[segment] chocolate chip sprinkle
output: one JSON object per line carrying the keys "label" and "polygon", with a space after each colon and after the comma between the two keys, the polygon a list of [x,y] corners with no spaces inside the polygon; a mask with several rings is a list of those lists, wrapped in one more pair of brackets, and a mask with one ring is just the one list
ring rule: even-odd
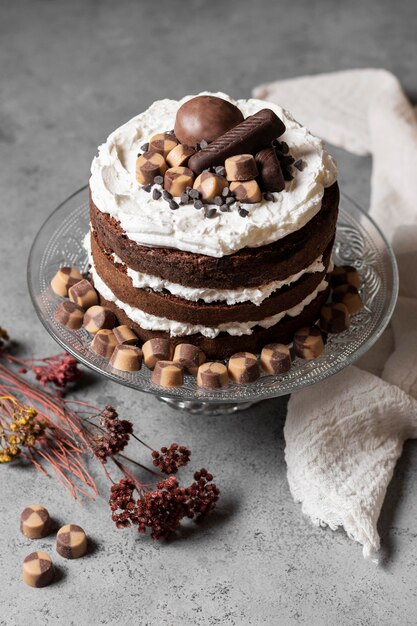
{"label": "chocolate chip sprinkle", "polygon": [[152,194],[152,196],[154,200],[159,200],[161,198],[162,194],[158,189],[154,188]]}
{"label": "chocolate chip sprinkle", "polygon": [[202,139],[199,144],[201,149],[205,149],[208,145],[208,142],[206,140]]}
{"label": "chocolate chip sprinkle", "polygon": [[142,188],[145,192],[149,193],[151,191],[152,187],[151,183],[146,185],[142,186]]}
{"label": "chocolate chip sprinkle", "polygon": [[206,217],[210,219],[214,218],[217,214],[217,210],[215,208],[211,208],[206,211],[205,216]]}
{"label": "chocolate chip sprinkle", "polygon": [[230,208],[228,204],[222,204],[224,205],[220,206],[220,211],[223,212],[230,212]]}
{"label": "chocolate chip sprinkle", "polygon": [[191,198],[195,200],[198,200],[200,197],[200,192],[196,189],[191,189],[189,192],[190,199]]}
{"label": "chocolate chip sprinkle", "polygon": [[159,175],[158,175],[154,177],[154,183],[157,184],[162,185],[164,181],[163,177]]}
{"label": "chocolate chip sprinkle", "polygon": [[227,197],[228,196],[230,191],[229,188],[230,187],[224,187],[221,193],[221,194],[223,197]]}
{"label": "chocolate chip sprinkle", "polygon": [[170,200],[169,202],[169,206],[171,210],[175,210],[179,208],[179,204],[174,200]]}
{"label": "chocolate chip sprinkle", "polygon": [[149,143],[144,143],[146,144],[143,144],[140,148],[143,152],[147,152],[149,148]]}
{"label": "chocolate chip sprinkle", "polygon": [[267,201],[272,202],[276,202],[276,199],[272,192],[265,192],[264,195],[264,199]]}
{"label": "chocolate chip sprinkle", "polygon": [[296,167],[299,171],[303,171],[306,165],[306,162],[301,159],[299,159],[294,163],[294,167]]}
{"label": "chocolate chip sprinkle", "polygon": [[249,215],[249,211],[245,209],[241,208],[239,208],[238,212],[241,217],[247,217]]}
{"label": "chocolate chip sprinkle", "polygon": [[164,199],[168,201],[171,200],[172,200],[173,195],[166,190],[164,190],[162,194]]}
{"label": "chocolate chip sprinkle", "polygon": [[222,197],[220,196],[215,196],[213,201],[217,206],[221,206],[222,205],[224,201]]}
{"label": "chocolate chip sprinkle", "polygon": [[202,201],[198,199],[199,200],[195,200],[194,204],[194,208],[197,209],[202,209],[203,207],[203,203]]}
{"label": "chocolate chip sprinkle", "polygon": [[215,173],[220,176],[224,176],[226,175],[226,171],[224,167],[225,166],[216,166],[215,169]]}
{"label": "chocolate chip sprinkle", "polygon": [[236,202],[236,198],[233,196],[228,196],[225,201],[227,206],[229,206],[235,203]]}
{"label": "chocolate chip sprinkle", "polygon": [[188,204],[190,202],[190,198],[188,194],[187,193],[183,193],[180,198],[181,205],[182,204]]}

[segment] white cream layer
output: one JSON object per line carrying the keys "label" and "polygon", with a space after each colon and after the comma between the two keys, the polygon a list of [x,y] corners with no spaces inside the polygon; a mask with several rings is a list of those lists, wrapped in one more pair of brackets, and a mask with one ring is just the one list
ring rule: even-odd
{"label": "white cream layer", "polygon": [[306,162],[302,173],[294,168],[295,178],[287,184],[285,191],[274,194],[276,202],[266,201],[245,206],[250,212],[246,218],[241,217],[234,206],[228,214],[217,211],[216,218],[206,219],[203,210],[197,210],[191,205],[182,206],[173,212],[165,201],[153,199],[151,194],[144,191],[135,179],[136,156],[141,147],[153,134],[174,128],[177,107],[194,96],[187,96],[180,101],[166,99],[155,102],[151,107],[113,132],[98,150],[98,155],[92,162],[90,185],[93,200],[98,209],[118,220],[122,228],[130,239],[142,245],[168,247],[215,257],[220,257],[231,254],[245,247],[258,247],[274,242],[301,228],[320,210],[324,189],[335,182],[337,175],[335,163],[323,146],[323,142],[295,121],[290,114],[277,105],[254,99],[235,101],[223,93],[213,94],[235,103],[246,117],[265,107],[271,108],[285,123],[286,131],[280,139],[288,143],[292,157]]}
{"label": "white cream layer", "polygon": [[304,308],[314,300],[320,292],[326,289],[327,285],[326,277],[313,292],[297,305],[287,310],[259,321],[237,322],[230,322],[221,324],[217,327],[208,327],[201,325],[196,325],[188,324],[149,314],[136,307],[133,307],[119,300],[97,273],[94,266],[92,264],[91,269],[94,285],[98,292],[107,300],[114,303],[125,312],[129,319],[138,324],[144,329],[148,330],[169,332],[171,336],[185,336],[199,333],[209,338],[215,338],[220,332],[226,332],[232,336],[251,335],[255,326],[260,326],[264,328],[268,328],[276,324],[286,315],[294,317],[300,314]]}

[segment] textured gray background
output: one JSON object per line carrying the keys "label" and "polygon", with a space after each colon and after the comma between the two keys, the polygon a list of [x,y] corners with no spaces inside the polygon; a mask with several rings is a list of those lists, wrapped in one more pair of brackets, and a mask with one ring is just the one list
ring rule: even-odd
{"label": "textured gray background", "polygon": [[[270,401],[237,416],[205,419],[171,411],[156,400],[91,376],[90,385],[78,394],[100,404],[112,402],[137,424],[138,431],[155,446],[175,440],[191,445],[195,466],[205,464],[214,471],[223,493],[218,511],[202,529],[188,526],[182,538],[168,545],[155,544],[131,531],[116,531],[110,522],[104,497],[80,509],[56,485],[29,469],[0,467],[0,624],[136,624],[156,626],[186,624],[330,624],[416,624],[417,453],[415,445],[408,442],[391,484],[380,522],[383,545],[383,563],[378,568],[362,559],[360,548],[343,534],[312,527],[291,499],[286,480],[282,429],[285,415],[285,400]],[[35,233],[56,204],[85,183],[94,149],[113,129],[160,97],[177,97],[205,89],[224,90],[239,98],[249,96],[252,86],[275,78],[353,67],[384,67],[395,72],[411,95],[416,89],[416,1],[335,2],[331,0],[286,2],[251,0],[213,1],[39,1],[0,0],[0,255],[1,269],[0,321],[26,348],[27,353],[50,354],[57,350],[34,314],[26,289],[26,256]],[[57,557],[62,580],[45,590],[33,590],[20,582],[20,561],[35,546],[18,533],[18,515],[32,501],[43,502],[60,521],[81,523],[94,539],[95,549],[89,557],[71,563]],[[343,189],[365,206],[368,202],[370,162],[337,151]],[[35,545],[53,551],[51,538]]]}

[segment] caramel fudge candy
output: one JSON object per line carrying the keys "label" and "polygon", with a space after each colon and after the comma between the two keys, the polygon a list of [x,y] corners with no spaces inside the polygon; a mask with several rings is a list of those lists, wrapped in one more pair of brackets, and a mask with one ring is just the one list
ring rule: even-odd
{"label": "caramel fudge candy", "polygon": [[332,293],[332,297],[335,302],[340,302],[346,306],[350,315],[356,314],[359,310],[363,308],[363,303],[360,296],[357,288],[350,284],[346,283],[335,288]]}
{"label": "caramel fudge candy", "polygon": [[68,297],[68,289],[83,279],[81,274],[76,267],[61,267],[57,272],[51,281],[51,287],[54,293],[59,296]]}
{"label": "caramel fudge candy", "polygon": [[183,382],[183,370],[181,366],[171,361],[157,361],[152,374],[151,379],[154,384],[169,388],[182,386]]}
{"label": "caramel fudge candy", "polygon": [[84,314],[84,309],[77,304],[73,302],[67,300],[60,303],[54,312],[54,317],[58,322],[72,330],[78,330],[82,326]]}
{"label": "caramel fudge candy", "polygon": [[223,363],[217,362],[208,362],[203,364],[198,368],[197,379],[197,385],[202,388],[209,389],[214,389],[227,387],[229,378],[227,368]]}
{"label": "caramel fudge candy", "polygon": [[149,146],[149,152],[160,153],[165,160],[169,154],[179,143],[174,134],[166,133],[160,133],[153,136],[150,141]]}
{"label": "caramel fudge candy", "polygon": [[331,273],[330,278],[332,288],[335,288],[341,285],[345,284],[349,284],[359,289],[360,287],[360,279],[359,275],[357,271],[354,267],[347,265],[341,266],[336,266]]}
{"label": "caramel fudge candy", "polygon": [[137,158],[136,165],[136,179],[141,185],[153,184],[155,176],[163,176],[167,168],[165,160],[163,156],[157,152],[153,152],[147,151]]}
{"label": "caramel fudge candy", "polygon": [[98,296],[94,288],[88,280],[84,279],[78,282],[73,286],[69,289],[68,293],[70,301],[75,303],[82,307],[85,310],[99,303]]}
{"label": "caramel fudge candy", "polygon": [[141,369],[142,357],[142,351],[138,347],[131,345],[119,344],[115,347],[110,360],[110,364],[116,369],[128,372],[138,371]]}
{"label": "caramel fudge candy", "polygon": [[84,327],[90,334],[95,334],[102,329],[112,329],[116,322],[116,318],[114,314],[111,310],[99,305],[94,305],[88,309],[84,315],[83,322]]}
{"label": "caramel fudge candy", "polygon": [[204,202],[209,203],[213,202],[216,196],[220,196],[222,192],[228,185],[226,178],[215,173],[204,171],[196,179],[193,186],[200,194],[201,200]]}
{"label": "caramel fudge candy", "polygon": [[268,344],[262,349],[261,356],[261,364],[262,368],[266,373],[276,375],[284,373],[289,371],[291,367],[291,361],[290,352],[288,346],[283,344]]}
{"label": "caramel fudge candy", "polygon": [[130,345],[134,345],[138,342],[138,338],[134,331],[126,325],[120,325],[120,326],[113,328],[113,332],[116,338],[118,344]]}
{"label": "caramel fudge candy", "polygon": [[343,303],[339,302],[340,303],[330,303],[323,306],[320,312],[320,326],[322,330],[328,333],[340,333],[349,328],[350,324],[349,312],[347,308]]}
{"label": "caramel fudge candy", "polygon": [[243,384],[255,382],[260,376],[259,362],[254,354],[247,352],[240,352],[231,356],[228,363],[228,370],[229,376],[234,383]]}
{"label": "caramel fudge candy", "polygon": [[23,581],[28,585],[32,587],[39,588],[47,586],[52,582],[54,575],[54,569],[52,559],[46,552],[41,551],[37,551],[30,554],[24,559],[22,573]]}
{"label": "caramel fudge candy", "polygon": [[91,349],[98,355],[110,359],[117,344],[116,338],[112,330],[106,329],[102,329],[97,332],[94,337],[91,343]]}
{"label": "caramel fudge candy", "polygon": [[174,167],[167,170],[164,177],[164,188],[173,196],[181,196],[185,192],[187,187],[192,187],[194,180],[194,175],[192,171],[185,167]]}
{"label": "caramel fudge candy", "polygon": [[189,159],[194,153],[195,155],[195,150],[191,147],[183,144],[179,144],[171,150],[167,156],[167,161],[170,166],[174,168],[182,166],[186,166]]}
{"label": "caramel fudge candy", "polygon": [[308,360],[314,359],[320,356],[324,349],[324,345],[322,333],[318,327],[315,326],[311,327],[307,327],[300,329],[295,333],[293,342],[294,352],[300,358]]}
{"label": "caramel fudge candy", "polygon": [[258,174],[257,166],[253,155],[249,154],[240,154],[228,158],[225,162],[226,177],[230,181],[247,181],[255,178]]}
{"label": "caramel fudge candy", "polygon": [[145,364],[149,369],[153,369],[158,361],[170,361],[171,359],[173,349],[170,341],[162,338],[154,338],[145,342],[142,347],[143,357]]}
{"label": "caramel fudge candy", "polygon": [[205,362],[206,358],[204,352],[194,345],[184,343],[176,345],[173,357],[173,361],[181,366],[185,372],[195,376],[200,365]]}
{"label": "caramel fudge candy", "polygon": [[255,180],[249,180],[251,181],[233,182],[230,185],[230,190],[234,195],[237,200],[244,203],[256,203],[262,201],[262,194],[258,184]]}
{"label": "caramel fudge candy", "polygon": [[85,532],[79,525],[69,524],[64,526],[58,531],[56,539],[56,551],[63,557],[69,559],[74,559],[79,558],[85,555],[87,551],[87,538]]}
{"label": "caramel fudge candy", "polygon": [[26,507],[21,514],[20,521],[20,528],[22,533],[27,537],[33,539],[42,538],[48,536],[51,530],[51,522],[48,510],[44,507],[40,505],[31,505]]}

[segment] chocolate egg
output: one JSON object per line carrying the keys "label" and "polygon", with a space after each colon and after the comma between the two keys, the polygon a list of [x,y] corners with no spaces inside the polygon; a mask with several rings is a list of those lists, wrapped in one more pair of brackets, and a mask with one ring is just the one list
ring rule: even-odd
{"label": "chocolate egg", "polygon": [[178,109],[174,129],[176,138],[183,144],[194,146],[204,140],[210,143],[226,132],[230,129],[242,122],[244,118],[242,112],[233,104],[221,98],[214,96],[197,96],[187,101]]}

